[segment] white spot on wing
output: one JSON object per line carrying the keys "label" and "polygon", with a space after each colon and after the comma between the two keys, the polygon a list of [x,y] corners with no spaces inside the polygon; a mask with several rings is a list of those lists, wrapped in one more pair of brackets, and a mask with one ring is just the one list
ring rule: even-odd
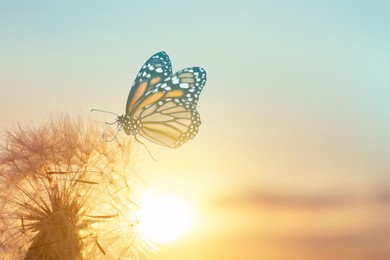
{"label": "white spot on wing", "polygon": [[174,84],[178,84],[179,82],[179,77],[178,79],[175,75],[172,79],[172,83]]}

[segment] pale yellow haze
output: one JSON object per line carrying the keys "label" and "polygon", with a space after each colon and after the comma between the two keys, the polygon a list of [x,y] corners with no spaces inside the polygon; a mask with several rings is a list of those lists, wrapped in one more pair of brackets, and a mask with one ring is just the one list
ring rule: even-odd
{"label": "pale yellow haze", "polygon": [[[87,114],[106,127],[105,122],[113,122],[116,116],[108,114],[90,114],[92,108],[102,109],[123,115],[130,88],[141,66],[154,53],[164,51],[170,56],[173,72],[193,66],[203,67],[207,73],[207,82],[200,95],[197,107],[202,123],[196,136],[178,149],[165,148],[142,139],[158,162],[152,160],[144,146],[135,142],[133,160],[135,170],[157,194],[140,201],[139,231],[142,236],[159,245],[147,260],[365,260],[390,259],[390,32],[390,1],[383,0],[361,1],[344,0],[312,1],[307,0],[285,1],[242,0],[238,1],[91,1],[23,1],[1,0],[0,5],[0,129],[9,129],[16,121],[39,124],[52,113]],[[128,137],[121,131],[118,136]]]}

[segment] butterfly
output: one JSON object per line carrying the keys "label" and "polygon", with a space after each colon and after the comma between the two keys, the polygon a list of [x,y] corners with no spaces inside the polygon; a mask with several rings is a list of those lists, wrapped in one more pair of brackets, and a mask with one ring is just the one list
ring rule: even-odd
{"label": "butterfly", "polygon": [[206,82],[206,72],[203,68],[197,67],[192,67],[181,70],[173,74],[170,60],[167,54],[163,51],[155,54],[148,59],[142,67],[136,77],[129,94],[126,105],[126,113],[117,118],[118,129],[123,129],[127,135],[134,135],[138,142],[137,136],[139,135],[150,141],[163,146],[177,148],[196,136],[201,123],[200,116],[196,109],[200,94]]}

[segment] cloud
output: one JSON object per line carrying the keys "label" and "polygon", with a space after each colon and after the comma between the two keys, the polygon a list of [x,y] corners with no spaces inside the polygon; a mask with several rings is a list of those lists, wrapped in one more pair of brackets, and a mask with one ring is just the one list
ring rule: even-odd
{"label": "cloud", "polygon": [[268,206],[281,207],[314,208],[327,208],[368,204],[373,205],[371,204],[390,206],[390,192],[384,188],[376,191],[361,194],[357,193],[340,193],[300,194],[287,193],[271,191],[255,191],[251,190],[228,195],[219,198],[214,202],[220,206],[238,206],[261,207]]}

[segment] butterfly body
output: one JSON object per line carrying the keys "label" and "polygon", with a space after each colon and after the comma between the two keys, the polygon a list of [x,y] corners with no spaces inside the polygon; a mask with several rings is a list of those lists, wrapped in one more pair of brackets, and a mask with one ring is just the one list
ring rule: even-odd
{"label": "butterfly body", "polygon": [[168,56],[165,52],[159,52],[152,56],[142,67],[136,78],[130,91],[126,106],[126,113],[117,118],[118,126],[123,129],[126,134],[135,136],[140,135],[148,140],[161,145],[173,148],[179,147],[197,134],[199,126],[201,123],[199,114],[196,109],[196,105],[198,101],[200,93],[206,81],[206,72],[201,67],[193,67],[181,70],[172,75],[171,63]]}
{"label": "butterfly body", "polygon": [[118,124],[122,126],[124,131],[127,135],[132,135],[136,136],[139,132],[139,130],[141,127],[141,123],[139,119],[132,119],[130,115],[125,114],[120,116],[119,116],[117,120]]}

